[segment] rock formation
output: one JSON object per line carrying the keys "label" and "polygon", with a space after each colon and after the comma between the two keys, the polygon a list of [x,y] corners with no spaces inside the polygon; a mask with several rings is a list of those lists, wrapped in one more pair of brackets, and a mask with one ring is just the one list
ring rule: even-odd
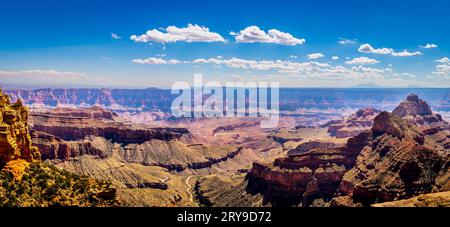
{"label": "rock formation", "polygon": [[381,111],[377,110],[373,108],[364,108],[366,109],[361,109],[356,112],[345,119],[341,120],[337,120],[331,121],[321,127],[328,127],[328,131],[330,135],[339,138],[347,138],[355,136],[364,131],[368,131],[372,126],[373,120]]}
{"label": "rock formation", "polygon": [[413,123],[422,125],[427,124],[431,124],[436,123],[444,121],[441,116],[432,112],[431,108],[425,101],[421,99],[415,94],[410,94],[406,100],[401,102],[399,106],[394,109],[392,113],[397,115]]}
{"label": "rock formation", "polygon": [[31,138],[30,138],[28,126],[28,117],[29,111],[27,107],[23,106],[21,101],[17,100],[14,104],[10,104],[10,99],[8,95],[4,95],[0,88],[0,162],[5,164],[11,160],[22,159],[29,161],[33,161],[35,159],[40,159],[39,153],[36,147],[32,146]]}
{"label": "rock formation", "polygon": [[[423,194],[450,190],[450,173],[449,168],[450,154],[447,146],[450,135],[448,130],[441,128],[420,127],[420,122],[415,124],[407,119],[410,114],[424,114],[414,116],[435,116],[424,101],[420,101],[416,96],[410,96],[396,109],[398,113],[408,113],[404,119],[396,114],[386,112],[382,112],[376,116],[370,130],[349,139],[346,145],[341,148],[318,148],[302,153],[296,153],[268,164],[255,163],[247,178],[249,191],[261,193],[273,204],[279,204],[279,201],[291,201],[291,204],[282,203],[282,205],[308,205],[315,199],[319,198],[329,202],[333,206],[370,206],[371,204],[406,199]],[[411,110],[404,107],[411,106],[416,110]],[[447,123],[440,119],[443,125]]]}

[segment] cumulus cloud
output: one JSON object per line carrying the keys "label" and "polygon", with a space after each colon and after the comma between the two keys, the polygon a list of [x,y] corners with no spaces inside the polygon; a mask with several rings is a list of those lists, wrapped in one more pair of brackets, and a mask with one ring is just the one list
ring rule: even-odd
{"label": "cumulus cloud", "polygon": [[446,57],[443,57],[443,58],[436,60],[435,61],[435,62],[444,63],[449,63],[450,61],[450,59]]}
{"label": "cumulus cloud", "polygon": [[117,33],[111,33],[111,37],[114,39],[121,39],[121,35],[120,37]]}
{"label": "cumulus cloud", "polygon": [[356,39],[352,39],[340,38],[337,42],[337,43],[342,45],[351,44],[356,44],[357,42],[357,40]]}
{"label": "cumulus cloud", "polygon": [[389,48],[379,48],[377,49],[372,47],[370,44],[366,43],[367,44],[363,44],[359,47],[358,51],[364,53],[369,53],[380,54],[384,55],[391,54],[393,51],[393,49]]}
{"label": "cumulus cloud", "polygon": [[340,59],[339,56],[332,56],[332,60],[339,60]]}
{"label": "cumulus cloud", "polygon": [[313,53],[308,55],[308,59],[312,60],[315,59],[321,58],[325,56],[326,55],[324,55],[321,53]]}
{"label": "cumulus cloud", "polygon": [[137,64],[141,64],[158,65],[172,65],[179,64],[182,62],[176,59],[167,60],[160,58],[156,58],[150,57],[152,58],[140,59],[133,59],[132,62]]}
{"label": "cumulus cloud", "polygon": [[435,71],[431,73],[434,76],[430,76],[433,78],[444,79],[450,79],[450,59],[446,57],[444,57],[442,58],[434,61],[442,64],[437,65]]}
{"label": "cumulus cloud", "polygon": [[291,34],[274,29],[269,30],[267,33],[259,28],[258,26],[250,26],[242,30],[239,33],[231,32],[229,34],[235,37],[236,42],[241,43],[271,43],[283,45],[288,45],[293,46],[305,43],[307,41],[303,38],[297,38],[292,35]]}
{"label": "cumulus cloud", "polygon": [[384,48],[386,47],[380,48],[375,48],[370,45],[371,44],[366,43],[364,44],[363,44],[359,47],[358,51],[364,53],[370,53],[383,55],[387,55],[389,54],[396,57],[407,57],[421,55],[423,54],[420,51],[410,52],[408,50],[404,50],[401,52],[396,52],[391,48]]}
{"label": "cumulus cloud", "polygon": [[392,56],[399,57],[408,57],[413,56],[422,55],[422,53],[418,51],[414,52],[410,52],[406,50],[405,50],[401,52],[392,52]]}
{"label": "cumulus cloud", "polygon": [[219,33],[211,32],[209,28],[203,26],[188,24],[187,27],[180,28],[175,26],[169,26],[162,30],[155,29],[149,30],[144,34],[140,35],[133,35],[129,38],[136,42],[141,42],[145,43],[149,42],[162,43],[187,42],[225,42],[225,40]]}
{"label": "cumulus cloud", "polygon": [[438,45],[431,43],[427,43],[426,45],[422,46],[421,47],[425,49],[439,48],[438,47]]}
{"label": "cumulus cloud", "polygon": [[437,65],[435,70],[432,74],[436,77],[439,78],[450,79],[450,65],[448,64],[439,64],[441,65]]}
{"label": "cumulus cloud", "polygon": [[380,62],[377,60],[365,57],[359,57],[345,62],[347,63],[345,64],[354,65],[359,65],[376,64]]}

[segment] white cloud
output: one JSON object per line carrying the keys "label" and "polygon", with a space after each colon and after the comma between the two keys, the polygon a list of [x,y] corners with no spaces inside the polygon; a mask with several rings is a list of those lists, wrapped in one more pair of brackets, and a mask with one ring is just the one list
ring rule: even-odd
{"label": "white cloud", "polygon": [[440,64],[442,65],[437,65],[435,70],[432,74],[436,77],[439,78],[450,79],[450,65],[448,64]]}
{"label": "white cloud", "polygon": [[307,62],[297,62],[278,60],[252,60],[235,58],[227,59],[219,59],[215,58],[203,59],[199,59],[193,60],[192,63],[203,64],[223,65],[230,68],[249,70],[274,71],[281,75],[286,74],[290,76],[297,77],[315,79],[351,79],[378,78],[376,79],[384,78],[385,73],[391,73],[383,70],[369,67],[365,67],[361,65],[350,67],[350,68],[342,66],[333,66],[328,64],[311,61]]}
{"label": "white cloud", "polygon": [[420,47],[427,49],[438,48],[438,45],[432,43],[428,43],[425,45]]}
{"label": "white cloud", "polygon": [[[237,70],[237,73],[245,72],[246,74],[253,73],[253,71],[263,71],[269,73],[270,75],[287,76],[312,80],[322,79],[327,80],[362,80],[360,79],[380,80],[406,77],[411,78],[410,74],[400,74],[389,68],[384,69],[366,66],[367,65],[379,63],[379,61],[365,57],[356,58],[346,62],[348,66],[339,65],[335,66],[327,63],[322,63],[314,61],[299,62],[292,60],[256,60],[237,58],[236,57],[230,58],[214,57],[212,58],[200,58],[192,60],[181,61],[176,59],[168,60],[158,58],[134,59],[133,62],[140,64],[169,65],[186,64],[191,64],[195,67],[198,67],[202,64],[209,64],[213,67],[218,68],[226,67]],[[441,71],[444,70],[440,66]]]}
{"label": "white cloud", "polygon": [[354,64],[358,65],[375,64],[380,62],[378,61],[377,60],[365,57],[360,57],[347,61],[346,60],[346,64],[352,65]]}
{"label": "white cloud", "polygon": [[436,60],[435,61],[435,62],[444,63],[449,63],[450,61],[450,59],[446,57],[443,57],[443,58]]}
{"label": "white cloud", "polygon": [[298,57],[295,55],[289,55],[289,57],[293,59],[297,59]]}
{"label": "white cloud", "polygon": [[274,29],[269,30],[267,33],[259,28],[258,26],[250,26],[242,30],[238,33],[230,32],[230,35],[235,36],[236,42],[241,43],[271,43],[283,45],[287,45],[294,46],[299,44],[303,44],[307,41],[302,38],[300,39],[295,37],[291,34]]}
{"label": "white cloud", "polygon": [[225,42],[224,38],[220,34],[210,31],[209,28],[203,26],[188,24],[187,27],[179,28],[175,26],[169,26],[161,31],[156,29],[149,30],[144,34],[138,36],[133,34],[130,39],[136,42],[141,42],[148,43],[146,42],[167,43],[172,43],[181,41],[186,42]]}
{"label": "white cloud", "polygon": [[357,40],[356,39],[352,39],[340,38],[338,42],[338,43],[342,45],[351,44],[356,44],[357,42]]}
{"label": "white cloud", "polygon": [[32,79],[42,79],[46,78],[51,79],[58,78],[70,80],[78,80],[87,79],[88,77],[85,73],[68,72],[53,70],[23,70],[21,71],[0,71],[0,78],[10,77],[12,78],[16,77],[17,78],[21,77],[22,78],[24,77]]}
{"label": "white cloud", "polygon": [[339,60],[339,56],[332,56],[332,60]]}
{"label": "white cloud", "polygon": [[392,56],[399,57],[408,57],[413,56],[422,55],[422,53],[418,51],[414,52],[410,52],[406,50],[405,50],[401,52],[392,52]]}
{"label": "white cloud", "polygon": [[359,47],[358,51],[364,53],[371,53],[376,54],[387,55],[389,54],[396,57],[407,57],[421,55],[423,54],[420,51],[412,52],[407,51],[409,50],[404,50],[401,52],[396,52],[391,48],[384,48],[386,47],[380,48],[375,48],[370,45],[371,44],[365,43],[367,44],[363,44]]}
{"label": "white cloud", "polygon": [[172,65],[179,64],[182,62],[180,61],[175,59],[167,60],[160,58],[148,58],[146,59],[133,59],[132,62],[137,64],[141,64],[158,65],[167,65],[165,64]]}
{"label": "white cloud", "polygon": [[111,37],[114,39],[121,39],[121,35],[120,37],[117,33],[111,33]]}
{"label": "white cloud", "polygon": [[308,55],[308,59],[312,60],[315,59],[321,58],[325,56],[321,53],[313,53]]}
{"label": "white cloud", "polygon": [[391,54],[393,51],[393,49],[389,48],[380,48],[376,49],[371,46],[370,44],[366,43],[367,44],[363,44],[359,47],[358,51],[364,53],[369,53],[380,54],[384,55]]}

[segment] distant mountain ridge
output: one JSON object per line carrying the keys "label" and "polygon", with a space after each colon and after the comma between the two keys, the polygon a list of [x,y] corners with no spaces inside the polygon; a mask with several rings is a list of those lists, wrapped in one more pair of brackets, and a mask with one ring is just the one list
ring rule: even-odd
{"label": "distant mountain ridge", "polygon": [[[401,100],[410,93],[414,93],[427,100],[431,107],[436,111],[450,111],[450,88],[338,88],[280,88],[280,111],[294,111],[298,109],[335,109],[350,108],[359,109],[367,107],[373,107],[382,110],[392,111]],[[36,105],[42,105],[53,107],[64,105],[75,106],[85,106],[99,105],[111,110],[134,110],[139,111],[160,110],[164,112],[170,112],[171,103],[178,96],[171,94],[171,89],[160,89],[156,88],[140,89],[96,89],[87,88],[85,89],[38,89],[34,90],[22,89],[14,89],[6,90],[5,93],[9,94],[12,100],[23,99],[24,103],[31,106]]]}

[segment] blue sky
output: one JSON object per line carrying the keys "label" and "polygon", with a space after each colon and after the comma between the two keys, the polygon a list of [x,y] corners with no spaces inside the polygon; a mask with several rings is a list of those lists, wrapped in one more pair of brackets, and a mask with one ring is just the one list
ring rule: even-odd
{"label": "blue sky", "polygon": [[150,1],[43,1],[15,1],[3,2],[0,9],[0,84],[24,84],[44,86],[150,87],[170,87],[174,82],[182,80],[191,81],[194,73],[203,73],[205,80],[222,81],[279,81],[283,87],[346,87],[361,84],[375,84],[383,86],[417,86],[450,87],[450,35],[448,10],[450,5],[449,1],[320,1]]}

